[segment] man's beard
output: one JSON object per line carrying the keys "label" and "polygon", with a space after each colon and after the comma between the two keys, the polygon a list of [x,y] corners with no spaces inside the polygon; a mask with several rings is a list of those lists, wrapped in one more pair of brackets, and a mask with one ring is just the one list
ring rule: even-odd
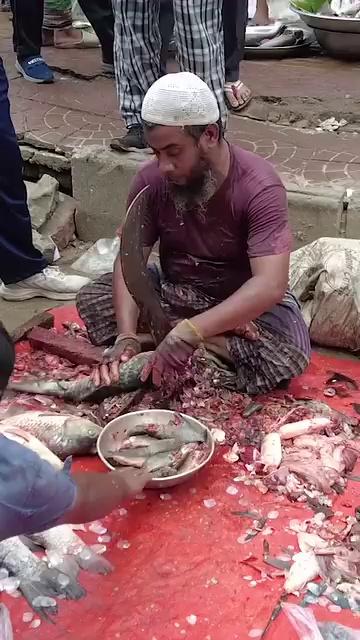
{"label": "man's beard", "polygon": [[177,215],[181,217],[189,211],[194,211],[199,214],[205,215],[208,203],[217,190],[217,181],[210,168],[206,167],[202,173],[192,178],[184,185],[178,185],[169,181],[168,184],[168,189],[176,210]]}

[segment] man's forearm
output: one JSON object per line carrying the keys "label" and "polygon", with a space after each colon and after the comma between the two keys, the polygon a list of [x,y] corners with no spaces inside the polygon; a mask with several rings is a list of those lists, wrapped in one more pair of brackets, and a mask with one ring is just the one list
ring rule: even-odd
{"label": "man's forearm", "polygon": [[124,333],[136,333],[139,314],[138,308],[134,300],[128,290],[123,276],[120,258],[120,256],[118,256],[115,261],[114,267],[113,286],[113,300],[118,332],[119,334]]}
{"label": "man's forearm", "polygon": [[283,285],[275,286],[269,286],[269,279],[262,276],[254,276],[232,295],[221,303],[203,313],[194,316],[191,320],[196,327],[204,339],[223,334],[256,319],[262,314],[270,309],[277,303],[283,299],[286,289]]}

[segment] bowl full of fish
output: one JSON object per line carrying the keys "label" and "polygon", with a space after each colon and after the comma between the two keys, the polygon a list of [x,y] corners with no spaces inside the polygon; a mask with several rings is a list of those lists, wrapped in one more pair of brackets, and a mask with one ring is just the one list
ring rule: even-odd
{"label": "bowl full of fish", "polygon": [[131,467],[148,470],[152,477],[147,487],[161,489],[176,486],[190,479],[211,460],[215,449],[215,442],[209,429],[195,418],[169,410],[151,409],[129,413],[114,419],[105,426],[100,435],[97,444],[98,455],[106,466],[112,470],[118,468]]}

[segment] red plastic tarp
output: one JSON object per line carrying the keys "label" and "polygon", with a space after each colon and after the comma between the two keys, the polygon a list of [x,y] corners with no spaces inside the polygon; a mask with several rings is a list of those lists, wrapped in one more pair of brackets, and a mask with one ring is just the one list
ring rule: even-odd
{"label": "red plastic tarp", "polygon": [[[68,638],[79,640],[182,640],[245,640],[254,629],[263,629],[282,592],[283,578],[268,579],[259,583],[261,569],[270,570],[261,562],[264,537],[261,533],[250,544],[240,544],[236,541],[251,525],[251,521],[231,514],[235,510],[260,509],[264,515],[276,509],[280,516],[271,522],[274,532],[266,537],[274,554],[281,552],[283,547],[290,545],[297,549],[296,536],[283,531],[291,519],[304,519],[313,514],[300,504],[293,504],[274,494],[261,495],[254,488],[234,483],[233,479],[242,469],[241,465],[226,463],[223,458],[224,450],[220,446],[212,463],[191,482],[163,493],[150,491],[126,505],[126,514],[119,510],[103,521],[111,536],[106,555],[116,568],[110,577],[81,575],[81,580],[88,592],[87,597],[78,603],[60,602],[58,615],[54,625],[43,623],[36,629],[29,628],[29,624],[22,622],[22,614],[30,609],[23,599],[3,598],[11,611],[16,639],[27,640],[58,640]],[[323,391],[329,371],[340,371],[356,379],[360,378],[360,363],[352,361],[335,359],[314,353],[311,364],[305,375],[293,382],[290,391],[324,400]],[[360,483],[350,481],[345,494],[337,498],[334,509],[350,515],[360,503]],[[320,607],[314,607],[318,620],[331,619],[358,629],[360,620],[348,612],[334,613]],[[269,630],[266,640],[283,637],[292,640],[297,638],[282,613]],[[360,401],[360,392],[354,392],[350,398],[325,399],[334,407],[355,416],[352,403]],[[84,459],[75,463],[77,469],[104,470],[99,460]],[[74,319],[74,310],[67,307],[55,311],[57,323]],[[95,533],[79,533],[91,544],[98,542]],[[206,508],[203,501],[211,498],[217,502],[213,509]],[[231,485],[238,489],[237,495],[229,495],[226,490]],[[252,568],[242,562],[251,554],[257,558],[250,561]]]}

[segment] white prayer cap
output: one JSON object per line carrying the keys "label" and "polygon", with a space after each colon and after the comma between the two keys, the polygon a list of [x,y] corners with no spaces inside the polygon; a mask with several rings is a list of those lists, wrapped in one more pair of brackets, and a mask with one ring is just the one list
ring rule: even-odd
{"label": "white prayer cap", "polygon": [[163,76],[153,84],[145,95],[142,106],[142,119],[146,122],[166,126],[206,125],[216,123],[220,117],[218,105],[215,96],[205,82],[195,75],[188,72],[180,72],[178,73],[171,73]]}

